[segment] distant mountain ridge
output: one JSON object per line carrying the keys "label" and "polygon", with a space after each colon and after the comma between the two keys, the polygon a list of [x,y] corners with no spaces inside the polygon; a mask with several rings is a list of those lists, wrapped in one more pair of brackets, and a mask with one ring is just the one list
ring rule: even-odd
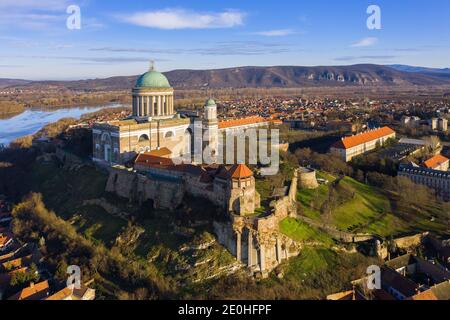
{"label": "distant mountain ridge", "polygon": [[422,73],[437,73],[450,74],[450,68],[434,68],[415,66],[397,64],[393,64],[395,65],[386,65],[399,71],[409,72]]}
{"label": "distant mountain ridge", "polygon": [[[272,87],[287,88],[321,86],[325,87],[336,86],[401,86],[450,85],[450,74],[412,72],[400,71],[393,67],[369,64],[360,64],[347,66],[319,66],[315,67],[287,66],[255,67],[251,66],[208,70],[175,70],[164,73],[173,87],[180,89],[196,89],[208,86],[212,88],[268,88]],[[41,81],[26,83],[22,87],[43,89],[50,88],[58,88],[72,90],[96,91],[101,90],[123,90],[132,88],[138,76],[119,76],[102,79],[98,79],[71,81]]]}
{"label": "distant mountain ridge", "polygon": [[22,85],[32,82],[28,80],[16,79],[0,78],[0,88],[5,87],[21,85]]}

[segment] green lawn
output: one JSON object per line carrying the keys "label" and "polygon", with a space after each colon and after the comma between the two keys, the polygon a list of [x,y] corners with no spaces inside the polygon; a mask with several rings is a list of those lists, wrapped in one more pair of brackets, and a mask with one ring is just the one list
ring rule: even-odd
{"label": "green lawn", "polygon": [[[331,217],[330,222],[339,229],[345,231],[371,232],[382,235],[386,235],[398,232],[402,232],[404,228],[401,224],[399,219],[390,214],[391,210],[389,199],[385,196],[381,190],[361,183],[349,177],[344,177],[339,183],[350,190],[354,190],[354,197],[333,210]],[[316,189],[312,190],[300,189],[297,194],[297,199],[302,206],[302,214],[318,221],[323,220],[319,209],[329,196],[329,190],[331,184],[336,178],[324,172],[318,172],[318,177],[329,180],[329,184],[325,185],[321,185]]]}
{"label": "green lawn", "polygon": [[294,240],[301,242],[304,241],[316,241],[321,242],[325,245],[329,245],[333,243],[331,237],[324,233],[312,227],[305,223],[293,218],[286,218],[281,221],[279,226],[281,232]]}
{"label": "green lawn", "polygon": [[[391,200],[392,196],[378,188],[361,183],[350,177],[344,177],[339,183],[344,187],[354,192],[354,197],[346,201],[333,210],[327,221],[342,231],[361,232],[365,232],[380,235],[386,237],[392,235],[397,235],[405,233],[414,232],[432,231],[441,232],[445,231],[445,225],[442,224],[442,210],[440,206],[419,209],[398,207],[394,210],[391,205]],[[329,174],[322,172],[318,172],[317,176],[331,181],[328,185],[320,185],[316,190],[299,189],[297,193],[297,199],[301,206],[299,213],[305,216],[318,221],[323,221],[324,217],[321,214],[320,209],[322,205],[329,197],[330,183],[336,179]],[[436,221],[431,221],[431,217],[435,217]]]}
{"label": "green lawn", "polygon": [[335,264],[336,256],[336,252],[325,248],[305,247],[300,253],[297,257],[294,257],[290,260],[286,270],[286,276],[298,279],[306,278],[309,274],[324,271]]}

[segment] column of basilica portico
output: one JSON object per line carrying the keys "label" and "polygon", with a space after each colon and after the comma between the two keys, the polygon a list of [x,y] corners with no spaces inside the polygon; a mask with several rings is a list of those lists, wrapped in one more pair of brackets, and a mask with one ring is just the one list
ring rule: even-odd
{"label": "column of basilica portico", "polygon": [[165,95],[163,95],[162,98],[164,110],[164,115],[167,115],[168,113],[167,106],[167,102],[166,102],[167,100]]}
{"label": "column of basilica portico", "polygon": [[147,116],[147,117],[151,115],[150,110],[150,97],[148,96],[144,97],[146,98],[146,107],[145,116]]}
{"label": "column of basilica portico", "polygon": [[158,115],[162,115],[162,109],[161,100],[161,96],[157,96],[158,113]]}
{"label": "column of basilica portico", "polygon": [[137,97],[137,115],[140,116],[141,116],[141,100],[140,98],[142,97],[138,96]]}
{"label": "column of basilica portico", "polygon": [[132,107],[132,111],[134,116],[141,117],[168,116],[174,114],[173,97],[172,93],[164,93],[156,92],[152,94],[152,92],[140,92],[138,91],[133,94]]}
{"label": "column of basilica portico", "polygon": [[150,116],[154,116],[155,115],[154,104],[154,97],[152,96],[150,96]]}

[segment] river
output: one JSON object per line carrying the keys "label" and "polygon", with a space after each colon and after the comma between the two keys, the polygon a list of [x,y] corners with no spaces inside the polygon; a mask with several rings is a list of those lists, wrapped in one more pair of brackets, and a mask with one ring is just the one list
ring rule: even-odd
{"label": "river", "polygon": [[29,109],[18,115],[8,119],[0,119],[0,145],[7,145],[16,138],[36,133],[47,124],[55,122],[63,118],[74,118],[79,119],[82,115],[100,110],[101,109],[115,107],[119,107],[122,105],[105,105],[107,106],[91,107],[75,107],[51,110],[33,109]]}

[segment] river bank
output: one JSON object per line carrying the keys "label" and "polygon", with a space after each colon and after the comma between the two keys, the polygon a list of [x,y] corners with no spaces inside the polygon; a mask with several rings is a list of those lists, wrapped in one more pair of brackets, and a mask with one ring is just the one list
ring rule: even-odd
{"label": "river bank", "polygon": [[121,104],[112,104],[108,105],[105,105],[93,107],[79,106],[80,107],[63,108],[49,111],[38,108],[28,109],[18,115],[12,117],[7,119],[0,119],[0,143],[6,146],[16,139],[28,135],[34,134],[47,125],[58,121],[64,118],[70,118],[79,119],[84,115],[108,108],[118,108],[124,106]]}

